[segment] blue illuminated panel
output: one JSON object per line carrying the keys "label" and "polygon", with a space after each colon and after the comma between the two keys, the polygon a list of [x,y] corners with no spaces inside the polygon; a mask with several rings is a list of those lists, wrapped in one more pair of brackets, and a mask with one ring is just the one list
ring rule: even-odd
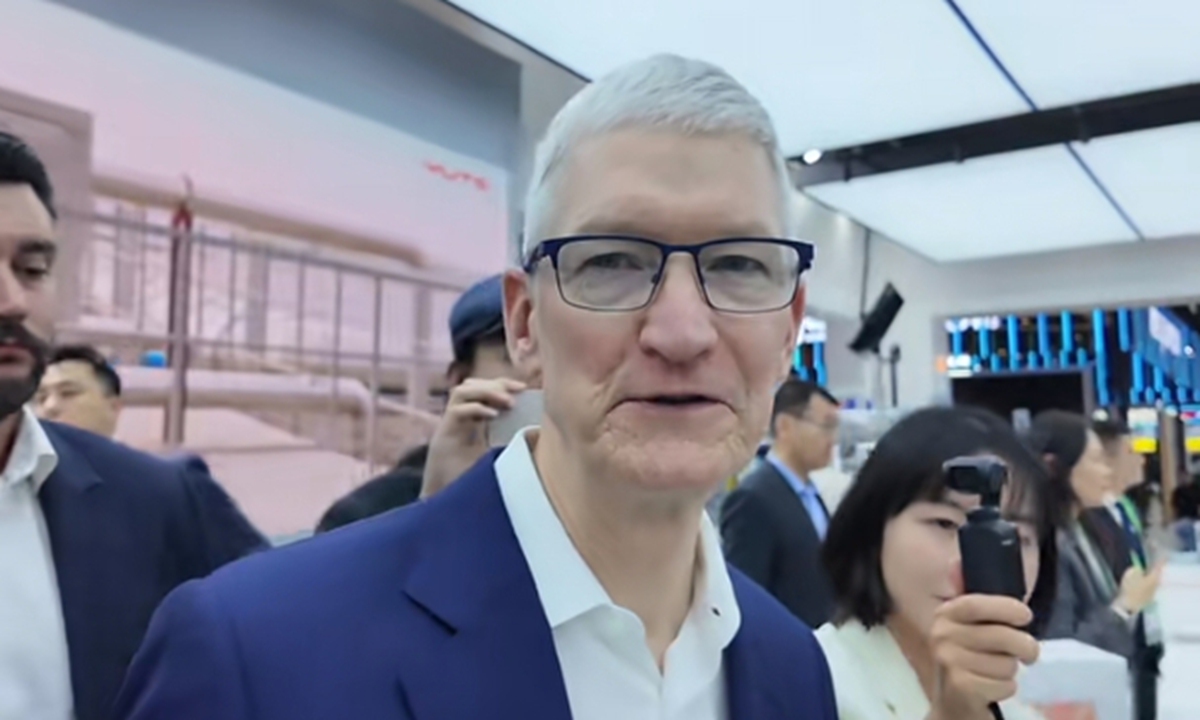
{"label": "blue illuminated panel", "polygon": [[1130,400],[1131,404],[1139,404],[1142,402],[1143,394],[1146,390],[1145,370],[1141,354],[1137,352],[1131,352],[1130,357],[1132,376],[1132,383],[1130,391]]}
{"label": "blue illuminated panel", "polygon": [[[1110,395],[1109,362],[1106,344],[1105,319],[1104,310],[1097,308],[1092,311],[1093,341],[1093,349],[1096,356],[1096,381],[1098,405],[1106,408],[1111,403]],[[1082,347],[1079,352],[1084,352]]]}
{"label": "blue illuminated panel", "polygon": [[825,342],[816,342],[812,344],[813,352],[813,362],[816,378],[815,382],[823,387],[827,384],[827,370],[824,357]]}
{"label": "blue illuminated panel", "polygon": [[1061,313],[1060,323],[1061,327],[1060,337],[1061,335],[1060,350],[1060,365],[1066,367],[1072,365],[1074,350],[1073,321],[1073,317],[1071,313],[1065,311]]}
{"label": "blue illuminated panel", "polygon": [[1043,367],[1049,368],[1053,366],[1053,354],[1051,348],[1051,337],[1049,325],[1049,319],[1047,313],[1040,313],[1037,317],[1037,332],[1039,353],[1041,355]]}
{"label": "blue illuminated panel", "polygon": [[1006,326],[1008,339],[1009,367],[1012,370],[1020,370],[1020,343],[1018,319],[1016,315],[1009,315],[1006,320]]}
{"label": "blue illuminated panel", "polygon": [[1130,352],[1132,349],[1131,336],[1130,310],[1126,308],[1122,308],[1117,311],[1118,342],[1120,350],[1124,352]]}

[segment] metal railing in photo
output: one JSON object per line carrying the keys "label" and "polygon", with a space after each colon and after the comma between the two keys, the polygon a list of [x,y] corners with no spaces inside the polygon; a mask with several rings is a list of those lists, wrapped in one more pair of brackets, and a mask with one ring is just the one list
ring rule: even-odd
{"label": "metal railing in photo", "polygon": [[[80,254],[78,282],[81,316],[60,329],[60,337],[89,342],[112,350],[123,362],[160,366],[170,382],[165,398],[164,447],[176,447],[182,442],[185,410],[197,388],[189,387],[189,371],[220,370],[288,375],[320,385],[328,394],[323,412],[331,425],[346,403],[357,404],[365,425],[361,453],[371,463],[380,459],[380,415],[402,415],[433,429],[431,390],[439,386],[449,351],[433,338],[435,311],[444,315],[466,283],[384,258],[365,260],[331,257],[319,243],[246,231],[197,218],[190,233],[170,227],[168,210],[115,201],[97,201],[98,212],[77,219],[93,228]],[[314,413],[311,392],[295,397],[296,403]],[[348,399],[356,382],[366,391]]]}

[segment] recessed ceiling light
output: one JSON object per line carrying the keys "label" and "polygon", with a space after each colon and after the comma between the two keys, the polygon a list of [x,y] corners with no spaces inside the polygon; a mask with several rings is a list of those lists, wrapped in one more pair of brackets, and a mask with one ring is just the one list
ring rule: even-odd
{"label": "recessed ceiling light", "polygon": [[818,149],[810,149],[803,153],[801,158],[805,165],[813,165],[820,161],[823,155],[822,151]]}

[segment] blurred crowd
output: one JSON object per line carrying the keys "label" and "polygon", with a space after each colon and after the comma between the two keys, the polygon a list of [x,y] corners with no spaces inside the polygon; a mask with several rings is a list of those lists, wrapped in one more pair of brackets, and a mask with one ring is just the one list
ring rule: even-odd
{"label": "blurred crowd", "polygon": [[[701,62],[664,55],[631,64],[589,85],[563,108],[536,155],[520,264],[465,291],[449,317],[454,352],[447,405],[433,439],[328,508],[310,540],[271,550],[195,454],[156,458],[111,441],[121,408],[121,377],[95,347],[53,344],[56,236],[52,185],[34,152],[16,136],[0,135],[0,638],[0,720],[301,720],[305,718],[784,719],[1022,720],[1040,712],[1019,701],[1019,667],[1037,662],[1041,640],[1074,639],[1120,657],[1127,665],[1136,720],[1154,719],[1165,634],[1157,601],[1166,552],[1130,491],[1143,484],[1144,467],[1120,421],[1046,411],[1020,436],[1005,419],[970,407],[930,407],[907,414],[882,437],[842,498],[826,498],[813,476],[831,464],[839,429],[839,400],[828,390],[789,373],[815,249],[795,237],[787,173],[770,120],[756,99],[723,70]],[[985,500],[950,484],[945,467],[964,458],[992,458],[1005,472],[997,515],[1018,545],[1020,597],[968,592],[960,537]],[[1195,549],[1197,490],[1193,483],[1175,493],[1178,544]]]}

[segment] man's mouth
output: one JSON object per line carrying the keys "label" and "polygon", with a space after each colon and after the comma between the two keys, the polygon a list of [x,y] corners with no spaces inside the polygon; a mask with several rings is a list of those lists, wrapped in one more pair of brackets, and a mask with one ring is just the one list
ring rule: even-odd
{"label": "man's mouth", "polygon": [[678,408],[682,409],[703,407],[719,403],[717,399],[703,394],[683,393],[676,394],[659,394],[635,398],[631,401],[667,408]]}
{"label": "man's mouth", "polygon": [[33,353],[29,350],[23,347],[16,345],[0,345],[0,366],[14,365],[27,363],[31,361],[33,357]]}

